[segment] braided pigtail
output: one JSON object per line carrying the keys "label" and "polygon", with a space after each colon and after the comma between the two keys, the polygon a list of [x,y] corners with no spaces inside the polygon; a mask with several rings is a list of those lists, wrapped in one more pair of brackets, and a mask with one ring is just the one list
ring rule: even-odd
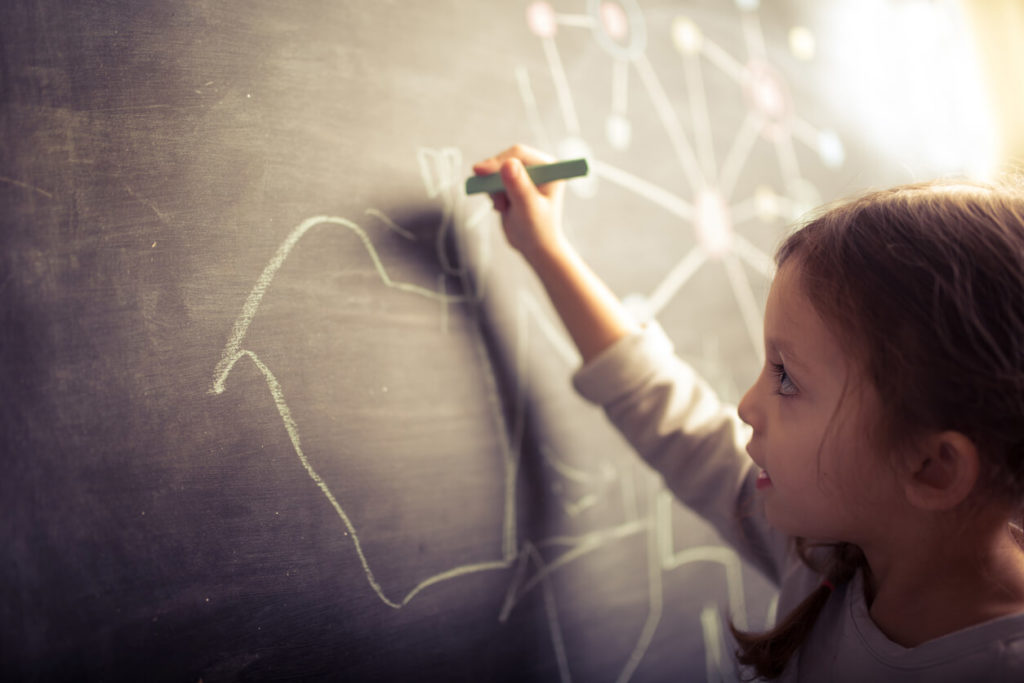
{"label": "braided pigtail", "polygon": [[[824,573],[825,580],[813,591],[774,628],[764,633],[750,633],[737,630],[731,622],[730,629],[738,645],[737,658],[741,664],[752,668],[756,678],[771,679],[779,677],[796,652],[806,640],[836,585],[840,585],[852,578],[857,569],[866,564],[863,554],[857,546],[845,542],[832,546],[832,552]],[[804,562],[813,567],[815,563],[808,558],[809,545],[802,539],[797,539],[797,550]]]}

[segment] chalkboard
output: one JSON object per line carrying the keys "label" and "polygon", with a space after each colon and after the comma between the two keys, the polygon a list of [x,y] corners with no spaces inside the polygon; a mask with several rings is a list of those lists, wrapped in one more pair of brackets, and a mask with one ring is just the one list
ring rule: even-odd
{"label": "chalkboard", "polygon": [[[505,244],[487,200],[460,191],[471,164],[515,141],[591,160],[592,176],[569,183],[567,228],[586,258],[640,317],[659,319],[684,355],[732,402],[758,371],[760,314],[774,244],[808,207],[865,186],[960,168],[969,161],[959,148],[936,160],[917,111],[888,111],[901,143],[893,146],[847,98],[835,74],[852,47],[821,39],[833,19],[817,2],[591,2],[124,1],[12,0],[0,6],[0,217],[0,361],[2,405],[0,676],[6,680],[357,680],[592,681],[729,680],[735,676],[725,622],[760,629],[772,620],[773,589],[693,514],[679,506],[593,408],[574,396],[568,379],[579,361],[531,274]],[[925,92],[937,108],[954,100],[954,87]],[[945,126],[959,125],[958,110],[946,110]]]}

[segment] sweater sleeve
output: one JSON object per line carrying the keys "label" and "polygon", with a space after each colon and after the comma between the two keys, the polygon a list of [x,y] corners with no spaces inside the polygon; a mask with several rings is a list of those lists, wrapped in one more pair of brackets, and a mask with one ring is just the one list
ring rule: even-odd
{"label": "sweater sleeve", "polygon": [[603,407],[606,415],[647,463],[660,474],[666,485],[678,499],[706,519],[738,553],[778,584],[786,564],[789,537],[769,527],[755,496],[756,469],[743,448],[750,434],[733,407],[722,405],[711,388],[675,352],[671,342],[657,323],[650,323],[642,332],[624,337],[581,368],[573,377],[574,388],[586,399]]}

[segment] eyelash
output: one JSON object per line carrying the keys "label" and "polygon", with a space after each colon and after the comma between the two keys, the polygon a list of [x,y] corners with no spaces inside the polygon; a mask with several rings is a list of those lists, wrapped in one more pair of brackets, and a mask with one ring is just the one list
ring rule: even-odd
{"label": "eyelash", "polygon": [[778,395],[784,397],[792,397],[797,393],[797,389],[789,377],[783,364],[771,363],[772,370],[778,381],[778,386],[775,392]]}

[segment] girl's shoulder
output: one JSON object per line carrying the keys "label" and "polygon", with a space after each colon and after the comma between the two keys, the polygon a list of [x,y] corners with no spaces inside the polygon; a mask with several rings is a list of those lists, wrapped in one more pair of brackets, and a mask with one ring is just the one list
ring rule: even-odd
{"label": "girl's shoulder", "polygon": [[[812,635],[801,651],[798,680],[820,680],[861,681],[865,680],[958,682],[966,680],[1007,681],[1024,681],[1024,613],[1013,614],[972,626],[910,648],[902,646],[888,639],[871,619],[864,595],[862,572],[858,572],[851,581],[836,589],[832,599],[821,615]],[[834,674],[838,671],[844,672],[837,680]]]}

